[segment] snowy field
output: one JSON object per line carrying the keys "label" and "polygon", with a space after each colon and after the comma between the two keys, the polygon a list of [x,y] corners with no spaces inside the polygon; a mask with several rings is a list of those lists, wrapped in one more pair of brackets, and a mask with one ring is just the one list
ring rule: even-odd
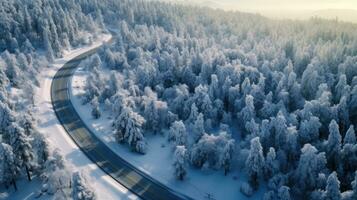
{"label": "snowy field", "polygon": [[[36,99],[34,115],[37,116],[39,131],[45,134],[49,141],[51,148],[55,149],[59,149],[66,160],[71,172],[79,171],[83,171],[87,173],[89,178],[88,182],[92,185],[99,200],[100,199],[137,199],[137,197],[130,193],[127,189],[120,185],[107,175],[94,164],[84,155],[67,134],[59,122],[52,108],[50,93],[50,90],[52,79],[58,69],[62,67],[66,62],[75,57],[90,50],[99,46],[104,42],[110,40],[111,36],[109,35],[103,35],[98,37],[99,39],[89,46],[84,47],[71,50],[66,52],[63,58],[55,60],[51,67],[42,71],[40,79],[41,87],[36,90]],[[26,190],[19,194],[10,195],[10,198],[15,199],[32,199],[33,194],[35,191],[31,189],[37,185],[35,181],[30,185],[26,186]]]}
{"label": "snowy field", "polygon": [[162,183],[175,190],[186,194],[195,199],[209,199],[209,197],[216,199],[234,200],[238,199],[254,199],[263,196],[265,189],[263,185],[251,198],[244,196],[239,190],[241,183],[247,180],[246,175],[238,171],[232,171],[225,177],[222,170],[215,170],[209,169],[199,170],[189,166],[187,178],[183,181],[177,180],[174,175],[173,158],[173,146],[166,140],[168,139],[160,134],[152,135],[154,134],[145,135],[148,145],[148,152],[144,155],[139,154],[131,151],[125,145],[121,145],[116,142],[112,130],[112,116],[108,110],[102,109],[102,116],[98,119],[93,119],[91,112],[92,109],[90,104],[82,105],[81,96],[84,92],[84,88],[88,73],[81,68],[78,68],[75,74],[72,78],[71,96],[71,100],[80,116],[87,125],[93,132],[115,152],[126,160]]}

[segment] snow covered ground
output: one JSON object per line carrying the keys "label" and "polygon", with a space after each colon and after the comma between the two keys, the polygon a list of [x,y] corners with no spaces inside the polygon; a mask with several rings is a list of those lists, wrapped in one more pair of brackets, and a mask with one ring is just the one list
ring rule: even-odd
{"label": "snow covered ground", "polygon": [[[99,46],[105,41],[109,41],[112,35],[103,35],[98,37],[98,39],[92,45],[67,51],[65,53],[64,57],[55,61],[52,66],[42,71],[40,79],[41,87],[36,90],[34,115],[38,120],[38,130],[47,137],[50,143],[50,147],[54,149],[59,149],[66,160],[71,172],[80,171],[86,171],[89,179],[88,181],[95,190],[98,199],[136,199],[138,198],[125,188],[116,182],[101,170],[84,155],[67,134],[59,122],[52,108],[50,92],[51,82],[53,77],[58,69],[71,59],[81,54]],[[28,194],[21,197],[17,196],[9,196],[17,199],[26,199],[32,194]]]}
{"label": "snow covered ground", "polygon": [[239,190],[241,183],[247,179],[244,174],[238,171],[232,171],[225,177],[222,170],[218,171],[208,169],[202,170],[191,168],[188,171],[188,175],[184,181],[178,181],[174,176],[174,169],[172,165],[173,161],[173,149],[164,136],[160,135],[146,135],[148,146],[148,151],[146,155],[141,155],[130,151],[128,147],[118,144],[114,138],[111,130],[112,118],[109,111],[102,108],[102,117],[96,120],[92,117],[90,104],[82,105],[81,100],[81,96],[84,92],[85,83],[88,73],[82,69],[80,67],[72,78],[72,83],[71,100],[80,116],[88,126],[103,141],[115,152],[132,164],[159,181],[175,190],[186,194],[195,199],[219,199],[231,200],[242,199],[252,199],[262,197],[266,188],[262,187],[250,198],[245,197]]}

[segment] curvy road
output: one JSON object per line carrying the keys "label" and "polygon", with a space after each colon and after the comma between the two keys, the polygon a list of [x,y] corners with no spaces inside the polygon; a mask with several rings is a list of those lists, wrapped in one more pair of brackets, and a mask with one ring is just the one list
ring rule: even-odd
{"label": "curvy road", "polygon": [[89,159],[98,165],[101,169],[115,180],[142,199],[147,200],[161,200],[192,199],[169,188],[138,169],[116,154],[99,139],[95,135],[84,123],[74,108],[70,100],[70,96],[69,87],[71,87],[71,78],[79,64],[82,60],[95,53],[98,48],[97,48],[80,55],[67,62],[56,74],[53,79],[51,87],[51,96],[53,108],[60,122],[68,134]]}

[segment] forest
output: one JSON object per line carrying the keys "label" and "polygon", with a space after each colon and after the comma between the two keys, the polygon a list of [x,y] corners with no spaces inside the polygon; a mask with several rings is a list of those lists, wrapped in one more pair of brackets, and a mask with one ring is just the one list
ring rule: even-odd
{"label": "forest", "polygon": [[[268,189],[262,198],[266,200],[311,199],[338,199],[351,200],[357,198],[357,146],[355,129],[357,125],[357,25],[338,21],[313,18],[307,21],[271,20],[259,15],[139,0],[113,0],[91,1],[39,0],[29,2],[24,0],[7,0],[0,3],[0,48],[2,52],[0,60],[0,133],[1,137],[0,160],[0,182],[10,186],[22,174],[27,174],[28,178],[37,173],[44,177],[44,182],[54,180],[50,177],[63,172],[60,155],[47,149],[45,139],[36,130],[31,110],[32,92],[37,85],[36,76],[48,63],[61,56],[64,49],[87,43],[81,39],[81,33],[88,32],[95,35],[108,29],[116,29],[115,44],[103,46],[96,54],[79,64],[91,74],[87,77],[82,103],[91,105],[93,118],[100,118],[102,112],[111,112],[114,117],[112,121],[112,130],[117,142],[140,154],[150,151],[146,138],[154,134],[162,134],[171,142],[176,178],[185,182],[188,166],[221,170],[224,175],[239,169],[249,177],[245,184],[237,185],[237,190],[249,197],[263,185]],[[82,178],[76,173],[72,179]],[[88,190],[88,199],[93,198]]]}
{"label": "forest", "polygon": [[[43,183],[36,193],[37,197],[47,194],[52,195],[56,198],[63,197],[72,197],[76,199],[95,199],[94,193],[86,187],[83,175],[79,173],[72,174],[67,169],[64,159],[59,151],[49,147],[47,139],[37,130],[37,116],[33,115],[36,88],[40,87],[38,79],[39,73],[46,68],[57,58],[61,57],[64,51],[74,47],[90,43],[91,41],[83,40],[85,33],[91,33],[93,37],[104,30],[99,17],[81,11],[81,6],[80,2],[56,0],[52,1],[44,0],[27,1],[23,0],[5,0],[0,2],[0,134],[0,186],[7,188],[11,187],[20,191],[24,188],[18,188],[16,182],[25,177],[30,181],[34,178],[39,179]],[[68,188],[71,181],[73,186]]]}

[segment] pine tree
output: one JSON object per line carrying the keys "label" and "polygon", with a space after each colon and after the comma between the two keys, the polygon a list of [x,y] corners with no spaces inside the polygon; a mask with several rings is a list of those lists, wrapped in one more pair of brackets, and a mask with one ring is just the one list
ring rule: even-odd
{"label": "pine tree", "polygon": [[310,120],[304,120],[300,123],[299,134],[299,140],[301,144],[304,144],[315,141],[319,138],[319,130],[322,124],[320,122],[319,118],[314,116],[312,116],[308,119]]}
{"label": "pine tree", "polygon": [[176,146],[180,146],[184,145],[184,147],[187,143],[187,133],[186,128],[183,122],[181,121],[175,121],[170,128],[169,133],[169,141],[174,141],[176,145]]}
{"label": "pine tree", "polygon": [[231,168],[232,159],[234,151],[234,141],[235,140],[231,139],[225,145],[221,154],[220,163],[222,164],[219,164],[223,167],[224,171],[224,172],[225,177],[230,170]]}
{"label": "pine tree", "polygon": [[199,114],[200,114],[198,111],[198,109],[195,103],[194,102],[191,106],[190,114],[187,120],[189,123],[194,124],[197,119]]}
{"label": "pine tree", "polygon": [[96,97],[91,101],[92,107],[92,111],[91,113],[94,118],[95,119],[99,119],[101,116],[101,111],[100,113],[98,98]]}
{"label": "pine tree", "polygon": [[200,113],[197,118],[193,125],[192,131],[194,140],[195,141],[197,142],[202,136],[205,132],[204,123],[204,118],[202,113]]}
{"label": "pine tree", "polygon": [[261,175],[262,175],[264,164],[264,160],[263,151],[262,147],[260,143],[259,137],[255,137],[257,138],[253,138],[250,142],[250,149],[248,157],[245,163],[245,164],[249,178],[249,181],[253,188],[257,189],[258,187],[258,180]]}
{"label": "pine tree", "polygon": [[279,163],[276,157],[276,153],[274,148],[272,147],[270,147],[265,160],[264,173],[265,177],[267,180],[273,176],[278,172],[279,172]]}
{"label": "pine tree", "polygon": [[303,148],[301,150],[301,155],[299,161],[298,166],[295,172],[295,175],[297,186],[300,190],[301,193],[305,196],[309,194],[303,192],[309,192],[316,188],[318,184],[318,176],[320,172],[326,168],[326,160],[325,153],[318,153],[318,151],[315,147],[310,144],[305,144]]}
{"label": "pine tree", "polygon": [[356,136],[355,132],[354,127],[355,126],[351,125],[350,126],[346,133],[343,141],[345,146],[347,144],[352,144],[352,145],[356,144]]}
{"label": "pine tree", "polygon": [[[115,127],[115,136],[118,142],[122,142],[126,141],[128,143],[132,150],[141,153],[146,153],[142,151],[145,149],[143,145],[146,144],[140,141],[144,141],[144,137],[142,133],[142,126],[145,122],[145,119],[140,115],[135,112],[134,112],[128,107],[123,108],[123,109],[121,113],[116,120],[114,125]],[[137,143],[140,142],[139,144]]]}
{"label": "pine tree", "polygon": [[283,186],[279,188],[278,193],[278,200],[291,200],[290,193],[290,188],[286,186]]}
{"label": "pine tree", "polygon": [[51,62],[53,62],[55,58],[54,55],[54,54],[51,43],[49,38],[50,32],[48,28],[46,28],[43,30],[43,34],[42,38],[43,36],[44,46],[46,51],[46,55],[47,59]]}
{"label": "pine tree", "polygon": [[337,177],[337,174],[338,173],[334,172],[330,174],[328,178],[325,192],[324,199],[327,200],[341,200],[340,183]]}
{"label": "pine tree", "polygon": [[144,115],[146,120],[146,121],[145,125],[146,129],[154,131],[154,135],[155,134],[160,131],[160,118],[158,110],[156,105],[155,104],[155,100],[150,100],[149,104],[145,107]]}
{"label": "pine tree", "polygon": [[86,179],[83,175],[83,174],[79,172],[75,172],[72,176],[73,187],[72,194],[72,198],[75,200],[95,200],[96,198],[95,194],[93,191],[93,189],[88,186],[88,183]]}
{"label": "pine tree", "polygon": [[[7,104],[3,103],[0,100],[0,133],[4,133],[5,132],[7,127],[11,124],[12,121],[14,121],[15,117],[14,118],[15,113],[11,110]],[[3,138],[6,137],[6,133],[3,137]]]}
{"label": "pine tree", "polygon": [[6,188],[11,182],[14,186],[15,190],[17,190],[16,182],[17,170],[18,172],[15,162],[15,156],[13,152],[13,150],[11,146],[4,143],[1,143],[0,146],[0,183],[1,183],[5,184]]}
{"label": "pine tree", "polygon": [[15,162],[18,168],[24,167],[26,170],[27,176],[29,181],[31,181],[31,177],[30,170],[32,170],[32,167],[33,163],[32,163],[34,156],[32,146],[30,142],[30,138],[29,137],[25,135],[25,131],[15,123],[12,123],[9,127],[8,131],[9,137],[8,136],[11,146],[13,147],[13,151],[16,159]]}
{"label": "pine tree", "polygon": [[341,136],[339,131],[339,127],[335,120],[332,120],[329,125],[329,134],[326,149],[327,156],[328,158],[328,162],[332,169],[336,169],[337,165],[339,161],[339,157],[341,149]]}
{"label": "pine tree", "polygon": [[173,164],[175,168],[175,175],[177,179],[182,180],[183,180],[187,173],[186,167],[187,153],[186,153],[187,151],[185,147],[186,146],[176,146],[176,149],[174,153],[174,164]]}
{"label": "pine tree", "polygon": [[242,126],[245,127],[246,123],[251,121],[251,120],[255,118],[256,114],[255,113],[254,100],[253,96],[249,95],[248,94],[245,98],[245,106],[238,115],[238,119],[240,120]]}
{"label": "pine tree", "polygon": [[347,97],[345,97],[350,95],[348,94],[345,95],[347,96],[342,96],[338,105],[337,108],[340,127],[342,132],[346,131],[348,126],[350,125],[349,112],[349,108],[347,104]]}
{"label": "pine tree", "polygon": [[352,194],[353,199],[356,199],[357,197],[357,171],[355,171],[355,177],[351,184],[352,185],[353,195]]}
{"label": "pine tree", "polygon": [[34,148],[36,151],[37,163],[38,167],[42,170],[45,166],[44,166],[50,155],[50,152],[48,144],[45,137],[41,133],[37,132],[35,132],[34,137]]}

